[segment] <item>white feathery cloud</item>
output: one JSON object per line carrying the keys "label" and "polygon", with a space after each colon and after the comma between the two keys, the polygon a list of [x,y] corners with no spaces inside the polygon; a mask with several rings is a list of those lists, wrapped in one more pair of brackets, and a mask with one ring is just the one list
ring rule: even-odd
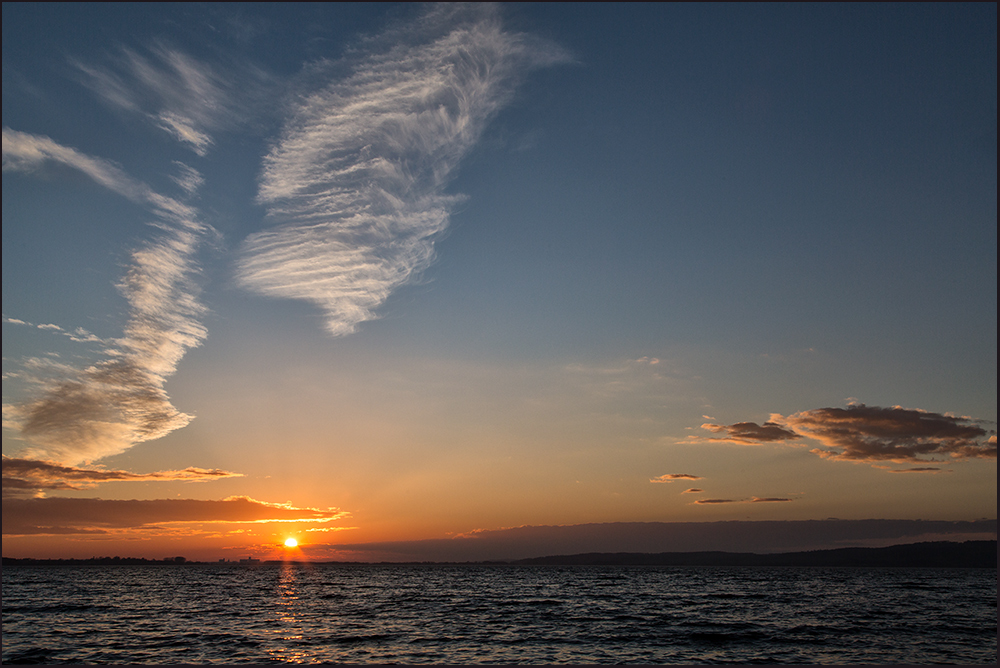
{"label": "white feathery cloud", "polygon": [[229,127],[241,118],[241,101],[247,90],[254,90],[256,86],[240,86],[239,81],[247,76],[253,76],[258,84],[263,82],[260,72],[220,70],[168,46],[157,44],[150,48],[148,57],[126,48],[109,68],[76,61],[72,63],[83,75],[82,82],[104,100],[116,107],[144,115],[152,123],[186,145],[199,156],[206,156],[214,141],[209,132]]}
{"label": "white feathery cloud", "polygon": [[85,154],[72,148],[61,145],[47,136],[30,134],[4,127],[2,131],[2,171],[31,172],[42,168],[48,161],[59,163],[80,171],[100,185],[138,204],[149,207],[159,216],[173,223],[194,230],[204,230],[204,225],[195,222],[196,214],[194,209],[172,198],[158,194],[145,184],[131,177],[111,162]]}
{"label": "white feathery cloud", "polygon": [[178,161],[174,161],[174,165],[177,166],[179,173],[170,177],[184,192],[188,196],[194,195],[201,187],[204,183],[204,178],[199,171],[185,164]]}
{"label": "white feathery cloud", "polygon": [[42,392],[34,400],[4,406],[4,425],[17,430],[33,446],[23,454],[29,457],[54,459],[64,464],[77,464],[120,453],[136,443],[158,438],[187,424],[192,418],[173,407],[163,387],[187,349],[199,345],[208,333],[198,319],[205,309],[197,299],[195,252],[209,228],[197,220],[195,209],[157,193],[110,163],[56,143],[49,138],[3,128],[3,170],[34,171],[51,160],[79,170],[103,186],[149,208],[156,216],[157,236],[132,253],[132,261],[119,287],[130,305],[129,319],[122,337],[106,344],[104,352],[109,358],[83,370],[66,371],[58,380],[44,382]]}
{"label": "white feathery cloud", "polygon": [[433,261],[435,237],[448,226],[450,211],[458,199],[442,192],[461,159],[477,141],[487,123],[510,98],[519,79],[530,69],[567,60],[566,52],[520,34],[505,32],[494,7],[437,7],[426,16],[382,40],[394,45],[385,50],[370,49],[352,61],[352,74],[306,95],[264,162],[259,196],[277,227],[250,236],[244,243],[236,274],[242,286],[267,296],[305,300],[323,309],[328,333],[340,336],[354,331],[360,322],[374,318],[374,311],[394,289],[412,280]]}
{"label": "white feathery cloud", "polygon": [[158,117],[160,127],[167,131],[180,141],[188,143],[194,152],[200,156],[205,156],[213,142],[209,135],[196,129],[193,120],[172,112],[161,112]]}

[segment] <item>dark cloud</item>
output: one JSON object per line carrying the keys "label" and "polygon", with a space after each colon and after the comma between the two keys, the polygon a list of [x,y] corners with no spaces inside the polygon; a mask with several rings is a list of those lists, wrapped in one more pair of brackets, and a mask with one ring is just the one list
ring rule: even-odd
{"label": "dark cloud", "polygon": [[162,385],[163,379],[127,359],[113,359],[95,365],[81,372],[77,379],[63,381],[53,386],[39,399],[19,406],[7,406],[6,418],[19,429],[22,436],[38,446],[29,451],[34,454],[54,456],[70,463],[93,460],[123,451],[134,443],[156,439],[188,424],[193,417],[177,410],[171,403]]}
{"label": "dark cloud", "polygon": [[697,488],[690,488],[681,493],[703,493],[704,491],[703,489]]}
{"label": "dark cloud", "polygon": [[822,408],[795,414],[784,419],[783,423],[798,433],[821,442],[828,450],[813,450],[820,456],[835,460],[860,461],[939,461],[945,456],[957,459],[978,458],[997,458],[996,433],[985,430],[979,420],[899,407],[886,408],[857,404],[842,408]]}
{"label": "dark cloud", "polygon": [[703,424],[702,428],[722,436],[707,441],[746,444],[762,444],[806,438],[821,442],[825,447],[812,450],[816,455],[833,460],[868,462],[888,461],[933,462],[945,459],[997,458],[996,431],[983,428],[986,421],[895,406],[887,408],[854,404],[844,408],[822,408],[801,412],[785,417],[779,414],[772,414],[769,421],[761,425],[749,421],[730,425]]}
{"label": "dark cloud", "polygon": [[694,504],[701,505],[720,504],[743,503],[768,503],[793,501],[789,498],[769,497],[758,497],[754,496],[747,499],[700,499],[694,502]]}
{"label": "dark cloud", "polygon": [[717,434],[721,434],[720,437],[706,439],[713,442],[725,442],[741,444],[758,444],[799,439],[799,435],[773,422],[768,421],[762,425],[752,422],[744,422],[728,425],[703,424],[702,428]]}
{"label": "dark cloud", "polygon": [[206,469],[191,467],[181,470],[138,473],[116,470],[92,469],[64,466],[54,462],[14,458],[3,456],[2,460],[3,482],[3,498],[20,497],[36,494],[44,490],[68,489],[75,490],[90,488],[101,482],[122,481],[203,481],[231,477],[241,477],[241,474],[226,471],[219,469]]}
{"label": "dark cloud", "polygon": [[298,508],[290,505],[269,503],[242,496],[220,500],[169,499],[149,500],[107,500],[95,498],[53,498],[5,499],[2,505],[3,535],[54,534],[89,534],[120,529],[148,528],[171,523],[228,523],[299,522],[322,523],[344,518],[349,514],[338,509]]}
{"label": "dark cloud", "polygon": [[676,480],[699,480],[703,479],[702,477],[689,474],[665,474],[649,480],[652,483],[670,483]]}
{"label": "dark cloud", "polygon": [[929,472],[933,473],[941,471],[942,469],[938,467],[914,467],[916,468],[902,469],[891,469],[890,472],[895,473],[925,472]]}

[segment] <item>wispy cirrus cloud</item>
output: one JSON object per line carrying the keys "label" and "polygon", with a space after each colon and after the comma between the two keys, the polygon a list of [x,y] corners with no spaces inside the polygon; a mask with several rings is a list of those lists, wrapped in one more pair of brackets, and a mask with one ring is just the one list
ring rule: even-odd
{"label": "wispy cirrus cloud", "polygon": [[236,275],[243,286],[266,296],[303,300],[317,305],[324,312],[326,329],[333,336],[352,333],[359,323],[374,318],[374,310],[398,287],[414,279],[434,258],[434,240],[448,226],[450,211],[459,199],[443,192],[461,158],[475,145],[488,121],[502,108],[527,70],[568,60],[566,52],[525,35],[504,31],[495,6],[438,6],[420,19],[371,41],[343,64],[353,73],[306,94],[264,162],[259,197],[277,226],[245,239]]}
{"label": "wispy cirrus cloud", "polygon": [[195,251],[211,229],[197,220],[197,212],[188,205],[157,193],[109,162],[61,145],[49,138],[3,128],[3,170],[34,172],[53,162],[79,170],[99,184],[149,209],[156,217],[157,236],[133,252],[130,264],[119,286],[129,305],[129,318],[123,336],[103,345],[106,360],[44,384],[44,389],[34,400],[4,406],[4,426],[17,430],[33,447],[24,453],[30,458],[53,459],[69,466],[119,453],[139,442],[155,439],[187,424],[193,418],[172,406],[163,386],[189,348],[199,345],[207,333],[199,318],[206,310],[197,297]]}
{"label": "wispy cirrus cloud", "polygon": [[[260,71],[235,66],[223,69],[200,61],[176,48],[158,42],[150,47],[145,55],[124,47],[109,65],[96,65],[74,60],[73,64],[81,74],[81,81],[103,100],[118,108],[141,114],[153,124],[187,146],[199,156],[206,156],[214,142],[211,132],[232,127],[242,121],[248,93],[264,89],[269,78]],[[247,77],[253,79],[253,85],[245,85]]]}
{"label": "wispy cirrus cloud", "polygon": [[699,480],[703,479],[702,477],[689,474],[664,474],[651,479],[650,480],[651,483],[670,483],[676,480]]}
{"label": "wispy cirrus cloud", "polygon": [[69,534],[99,534],[125,529],[138,529],[177,524],[263,523],[289,523],[296,522],[318,524],[336,521],[348,517],[349,513],[336,508],[301,508],[288,504],[268,503],[242,495],[221,500],[170,499],[146,500],[109,500],[94,498],[63,498],[5,499],[2,506],[2,530],[4,535]]}
{"label": "wispy cirrus cloud", "polygon": [[110,161],[88,155],[69,147],[59,144],[47,136],[25,133],[5,127],[2,132],[2,168],[4,172],[32,172],[44,169],[47,164],[56,163],[78,170],[100,185],[136,203],[150,208],[154,213],[175,224],[194,229],[200,229],[204,226],[195,221],[196,213],[193,208],[172,198],[158,194],[145,184],[131,177]]}
{"label": "wispy cirrus cloud", "polygon": [[174,161],[174,165],[178,168],[178,174],[170,178],[189,196],[194,194],[204,183],[204,177],[195,169],[185,164],[178,161]]}
{"label": "wispy cirrus cloud", "polygon": [[[704,424],[702,428],[721,436],[694,440],[748,444],[759,444],[808,439],[820,442],[824,447],[811,450],[816,455],[831,460],[873,463],[882,461],[905,462],[929,462],[981,458],[994,460],[997,456],[996,432],[983,427],[986,422],[966,416],[958,416],[896,406],[887,408],[862,404],[852,404],[845,408],[821,408],[784,416],[775,413],[763,425],[747,422],[730,425]],[[929,471],[926,467],[908,471]]]}
{"label": "wispy cirrus cloud", "polygon": [[216,469],[207,469],[192,467],[180,470],[137,473],[125,471],[63,466],[55,462],[2,456],[2,481],[4,498],[37,495],[45,490],[54,489],[80,490],[93,487],[100,483],[126,481],[206,481],[234,477],[242,477],[242,474]]}

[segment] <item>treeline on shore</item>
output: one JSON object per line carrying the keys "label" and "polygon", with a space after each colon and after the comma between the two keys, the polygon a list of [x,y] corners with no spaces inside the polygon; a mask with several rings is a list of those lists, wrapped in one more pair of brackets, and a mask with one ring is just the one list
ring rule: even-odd
{"label": "treeline on shore", "polygon": [[139,565],[172,565],[188,563],[202,563],[200,562],[189,562],[184,556],[168,557],[159,560],[136,557],[105,556],[103,557],[55,559],[14,558],[2,557],[3,566],[24,564],[37,565]]}

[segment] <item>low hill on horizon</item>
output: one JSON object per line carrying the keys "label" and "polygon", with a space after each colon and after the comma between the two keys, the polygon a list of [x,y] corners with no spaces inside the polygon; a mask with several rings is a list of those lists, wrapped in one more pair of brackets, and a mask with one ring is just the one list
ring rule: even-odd
{"label": "low hill on horizon", "polygon": [[731,567],[754,566],[900,567],[997,568],[997,541],[969,541],[961,542],[937,541],[897,545],[877,548],[854,547],[823,550],[767,554],[724,552],[720,551],[647,553],[589,553],[570,555],[557,555],[517,560],[508,563],[520,565],[624,565],[677,566],[722,566]]}

